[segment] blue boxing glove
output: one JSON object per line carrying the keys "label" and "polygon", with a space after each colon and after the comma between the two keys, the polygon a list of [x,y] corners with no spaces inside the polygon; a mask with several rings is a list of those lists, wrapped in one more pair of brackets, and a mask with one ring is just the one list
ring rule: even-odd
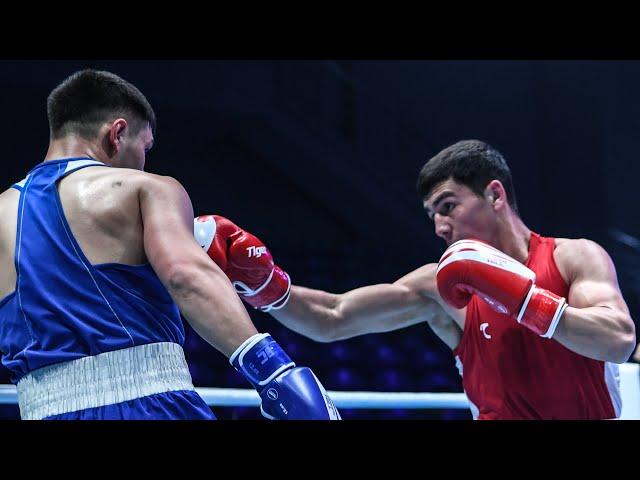
{"label": "blue boxing glove", "polygon": [[260,407],[262,415],[269,419],[294,420],[340,420],[341,418],[334,404],[319,381],[308,367],[296,367],[292,360],[268,333],[254,335],[246,340],[230,357],[230,362],[236,370],[243,374],[260,395],[262,402]]}

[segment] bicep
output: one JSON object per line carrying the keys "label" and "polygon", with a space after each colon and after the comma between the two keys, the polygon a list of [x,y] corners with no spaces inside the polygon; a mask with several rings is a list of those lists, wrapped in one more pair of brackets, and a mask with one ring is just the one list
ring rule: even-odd
{"label": "bicep", "polygon": [[443,322],[453,323],[453,319],[437,300],[433,291],[435,283],[434,279],[435,269],[427,265],[403,277],[392,284],[382,284],[369,286],[353,290],[341,296],[340,307],[341,318],[359,318],[366,319],[372,331],[379,332],[394,330],[423,322],[444,324]]}
{"label": "bicep", "polygon": [[567,301],[570,306],[577,308],[602,307],[616,308],[628,313],[628,308],[616,283],[614,283],[609,279],[586,278],[577,279],[571,284]]}
{"label": "bicep", "polygon": [[[369,314],[369,320],[372,330],[376,332],[384,332],[407,327],[420,323],[426,322],[436,335],[452,350],[459,344],[462,334],[462,329],[458,324],[455,317],[443,307],[440,303],[420,289],[413,286],[400,281],[394,284],[366,287],[360,292],[354,292],[362,295],[360,299],[362,303],[370,306],[381,305],[379,311],[382,315]],[[423,278],[423,282],[429,280]]]}
{"label": "bicep", "polygon": [[366,320],[372,332],[388,331],[404,327],[427,320],[428,315],[431,304],[429,300],[422,297],[416,292],[404,285],[392,284],[379,284],[364,287],[353,290],[341,295],[337,306],[339,317],[347,321],[354,319],[362,319]]}

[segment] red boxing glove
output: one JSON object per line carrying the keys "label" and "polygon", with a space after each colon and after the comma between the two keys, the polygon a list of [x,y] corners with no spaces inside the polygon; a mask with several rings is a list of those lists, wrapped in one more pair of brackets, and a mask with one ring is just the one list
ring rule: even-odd
{"label": "red boxing glove", "polygon": [[242,299],[255,308],[259,308],[264,311],[281,308],[287,303],[290,294],[291,282],[288,274],[274,264],[271,254],[263,243],[258,238],[242,229],[226,218],[216,215],[205,215],[194,218],[194,234],[196,239],[207,253],[229,278]]}
{"label": "red boxing glove", "polygon": [[524,265],[500,251],[482,242],[475,240],[462,240],[453,244],[445,251],[440,260],[437,271],[436,278],[439,293],[448,304],[459,309],[465,307],[471,299],[472,295],[477,295],[498,312],[509,316],[542,337],[551,338],[563,313],[567,306],[566,299],[546,290],[535,286],[535,273]]}

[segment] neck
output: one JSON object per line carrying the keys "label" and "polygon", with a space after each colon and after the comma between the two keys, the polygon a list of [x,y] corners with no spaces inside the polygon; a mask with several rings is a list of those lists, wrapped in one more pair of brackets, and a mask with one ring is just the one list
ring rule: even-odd
{"label": "neck", "polygon": [[496,237],[492,240],[492,245],[508,255],[523,263],[526,261],[529,253],[529,244],[531,236],[531,231],[514,212],[509,211],[503,218],[499,219]]}
{"label": "neck", "polygon": [[44,161],[56,160],[61,158],[82,157],[89,157],[106,164],[111,165],[111,159],[103,147],[94,141],[90,141],[74,135],[70,135],[59,139],[51,140]]}

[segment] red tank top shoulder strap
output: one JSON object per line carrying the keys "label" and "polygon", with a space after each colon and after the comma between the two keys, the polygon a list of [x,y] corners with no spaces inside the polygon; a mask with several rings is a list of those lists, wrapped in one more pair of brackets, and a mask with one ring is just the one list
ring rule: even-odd
{"label": "red tank top shoulder strap", "polygon": [[529,247],[529,255],[527,259],[526,265],[536,272],[539,280],[555,293],[565,295],[568,290],[568,286],[561,274],[554,257],[554,251],[556,246],[554,237],[545,237],[535,232],[531,232]]}

